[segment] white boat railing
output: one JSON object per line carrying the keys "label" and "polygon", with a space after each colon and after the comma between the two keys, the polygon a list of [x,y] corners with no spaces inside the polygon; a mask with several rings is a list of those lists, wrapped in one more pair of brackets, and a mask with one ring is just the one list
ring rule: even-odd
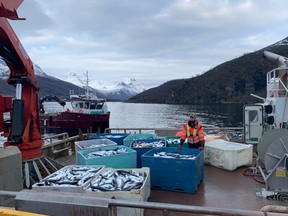
{"label": "white boat railing", "polygon": [[[153,133],[158,134],[156,135],[160,137],[167,136],[175,136],[177,132],[183,130],[180,128],[130,128],[106,128],[104,132],[105,133],[123,133],[138,134],[149,133]],[[222,133],[227,134],[228,138],[231,140],[239,142],[243,142],[244,128],[242,127],[204,127],[204,130],[206,134],[213,134]]]}

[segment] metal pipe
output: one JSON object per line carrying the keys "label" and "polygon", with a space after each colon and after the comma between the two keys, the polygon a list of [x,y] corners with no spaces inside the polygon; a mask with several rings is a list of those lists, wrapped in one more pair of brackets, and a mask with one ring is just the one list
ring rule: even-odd
{"label": "metal pipe", "polygon": [[0,190],[0,197],[3,197],[1,196],[6,197],[4,196],[9,197],[14,197],[15,198],[19,192],[12,191],[8,191]]}
{"label": "metal pipe", "polygon": [[[108,203],[109,207],[109,215],[116,215],[116,207],[121,207],[136,208],[147,209],[158,210],[162,211],[163,215],[168,215],[172,212],[184,212],[189,213],[204,214],[226,216],[232,216],[230,215],[237,216],[287,216],[288,210],[288,206],[279,206],[269,205],[265,206],[259,211],[246,210],[222,208],[195,206],[163,203],[155,202],[135,201],[129,200],[109,199]],[[7,191],[0,190],[0,197],[13,197],[15,198],[22,193],[21,192]]]}
{"label": "metal pipe", "polygon": [[267,212],[271,212],[284,213],[288,213],[288,207],[286,206],[282,206],[270,205],[266,205],[268,206],[264,206],[263,209],[262,207],[260,211]]}
{"label": "metal pipe", "polygon": [[16,88],[16,99],[22,99],[22,84],[21,83],[17,83]]}
{"label": "metal pipe", "polygon": [[263,56],[270,60],[277,63],[279,67],[284,67],[288,65],[287,63],[288,59],[288,58],[285,57],[274,53],[268,51],[264,51],[263,55],[265,55]]}
{"label": "metal pipe", "polygon": [[264,103],[266,99],[257,95],[253,94],[250,94],[250,95],[259,99],[263,100]]}
{"label": "metal pipe", "polygon": [[111,199],[109,202],[109,206],[113,207],[114,206],[136,208],[148,209],[161,210],[167,213],[167,211],[180,212],[192,213],[201,214],[217,215],[224,216],[263,216],[287,216],[287,214],[276,213],[247,210],[232,209],[220,208],[208,207],[196,206],[192,206],[176,204],[170,204],[154,202],[149,202],[133,201],[127,200]]}
{"label": "metal pipe", "polygon": [[[6,191],[0,190],[0,206],[5,206],[10,207],[12,206],[8,203],[11,201],[14,201],[18,193],[19,192],[11,191]],[[7,200],[11,200],[8,202],[7,204]]]}

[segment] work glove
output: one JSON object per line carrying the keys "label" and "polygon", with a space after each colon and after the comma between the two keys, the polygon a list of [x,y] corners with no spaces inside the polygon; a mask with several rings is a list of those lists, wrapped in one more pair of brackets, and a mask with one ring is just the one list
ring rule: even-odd
{"label": "work glove", "polygon": [[182,146],[185,141],[185,140],[182,139],[181,138],[180,143],[178,147],[178,148],[182,149]]}
{"label": "work glove", "polygon": [[198,150],[202,151],[203,150],[204,150],[205,141],[203,140],[204,141],[200,141],[200,147],[198,147]]}

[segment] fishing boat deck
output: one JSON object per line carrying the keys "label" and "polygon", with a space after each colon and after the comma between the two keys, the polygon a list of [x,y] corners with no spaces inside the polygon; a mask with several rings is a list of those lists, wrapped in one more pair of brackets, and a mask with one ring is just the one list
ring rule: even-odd
{"label": "fishing boat deck", "polygon": [[[209,165],[205,165],[204,172],[204,179],[200,184],[198,190],[193,194],[174,192],[156,190],[152,190],[151,196],[148,201],[188,205],[221,208],[227,208],[245,210],[252,210],[259,211],[263,207],[267,205],[284,205],[284,203],[269,200],[256,196],[257,189],[260,187],[264,187],[264,185],[258,183],[250,176],[243,175],[243,173],[248,167],[241,167],[234,171],[229,171],[214,167]],[[146,215],[154,215],[147,210]]]}
{"label": "fishing boat deck", "polygon": [[[269,205],[275,205],[284,206],[288,203],[282,201],[270,200],[256,195],[261,189],[265,189],[265,185],[259,182],[264,180],[260,179],[255,179],[250,175],[245,174],[248,168],[247,166],[240,167],[233,171],[230,171],[204,164],[204,178],[198,187],[198,190],[194,193],[187,193],[158,190],[152,189],[148,202],[155,202],[177,204],[192,206],[198,206],[214,208],[224,208],[256,211],[260,211],[262,207]],[[69,156],[57,158],[56,161],[64,165],[75,164],[75,156],[73,152]],[[163,212],[159,210],[145,209],[145,215],[163,215]],[[170,215],[188,215],[188,213],[170,212]]]}

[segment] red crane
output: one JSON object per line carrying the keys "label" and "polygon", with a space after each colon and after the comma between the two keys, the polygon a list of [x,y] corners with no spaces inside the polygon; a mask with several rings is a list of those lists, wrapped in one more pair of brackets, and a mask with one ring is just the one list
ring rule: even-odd
{"label": "red crane", "polygon": [[[12,103],[12,97],[5,97],[0,95],[0,100],[1,104],[0,113],[3,117],[3,112],[10,112],[11,118],[11,124],[4,121],[2,116],[0,123],[0,131],[4,130],[4,134],[8,137],[7,141],[3,146],[12,145],[16,145],[21,152],[23,162],[38,160],[44,158],[41,149],[44,143],[43,139],[41,138],[40,125],[38,95],[39,87],[36,81],[35,74],[32,61],[27,54],[20,41],[10,25],[7,19],[16,20],[23,20],[23,18],[19,18],[16,10],[24,0],[0,0],[0,55],[10,69],[10,74],[7,81],[9,85],[13,85],[16,89],[16,96]],[[35,171],[40,179],[42,178],[41,169],[35,168]],[[24,165],[26,171],[31,172],[28,162]],[[49,168],[45,167],[42,170],[46,170],[46,175],[50,174]],[[25,182],[27,187],[30,182]]]}

